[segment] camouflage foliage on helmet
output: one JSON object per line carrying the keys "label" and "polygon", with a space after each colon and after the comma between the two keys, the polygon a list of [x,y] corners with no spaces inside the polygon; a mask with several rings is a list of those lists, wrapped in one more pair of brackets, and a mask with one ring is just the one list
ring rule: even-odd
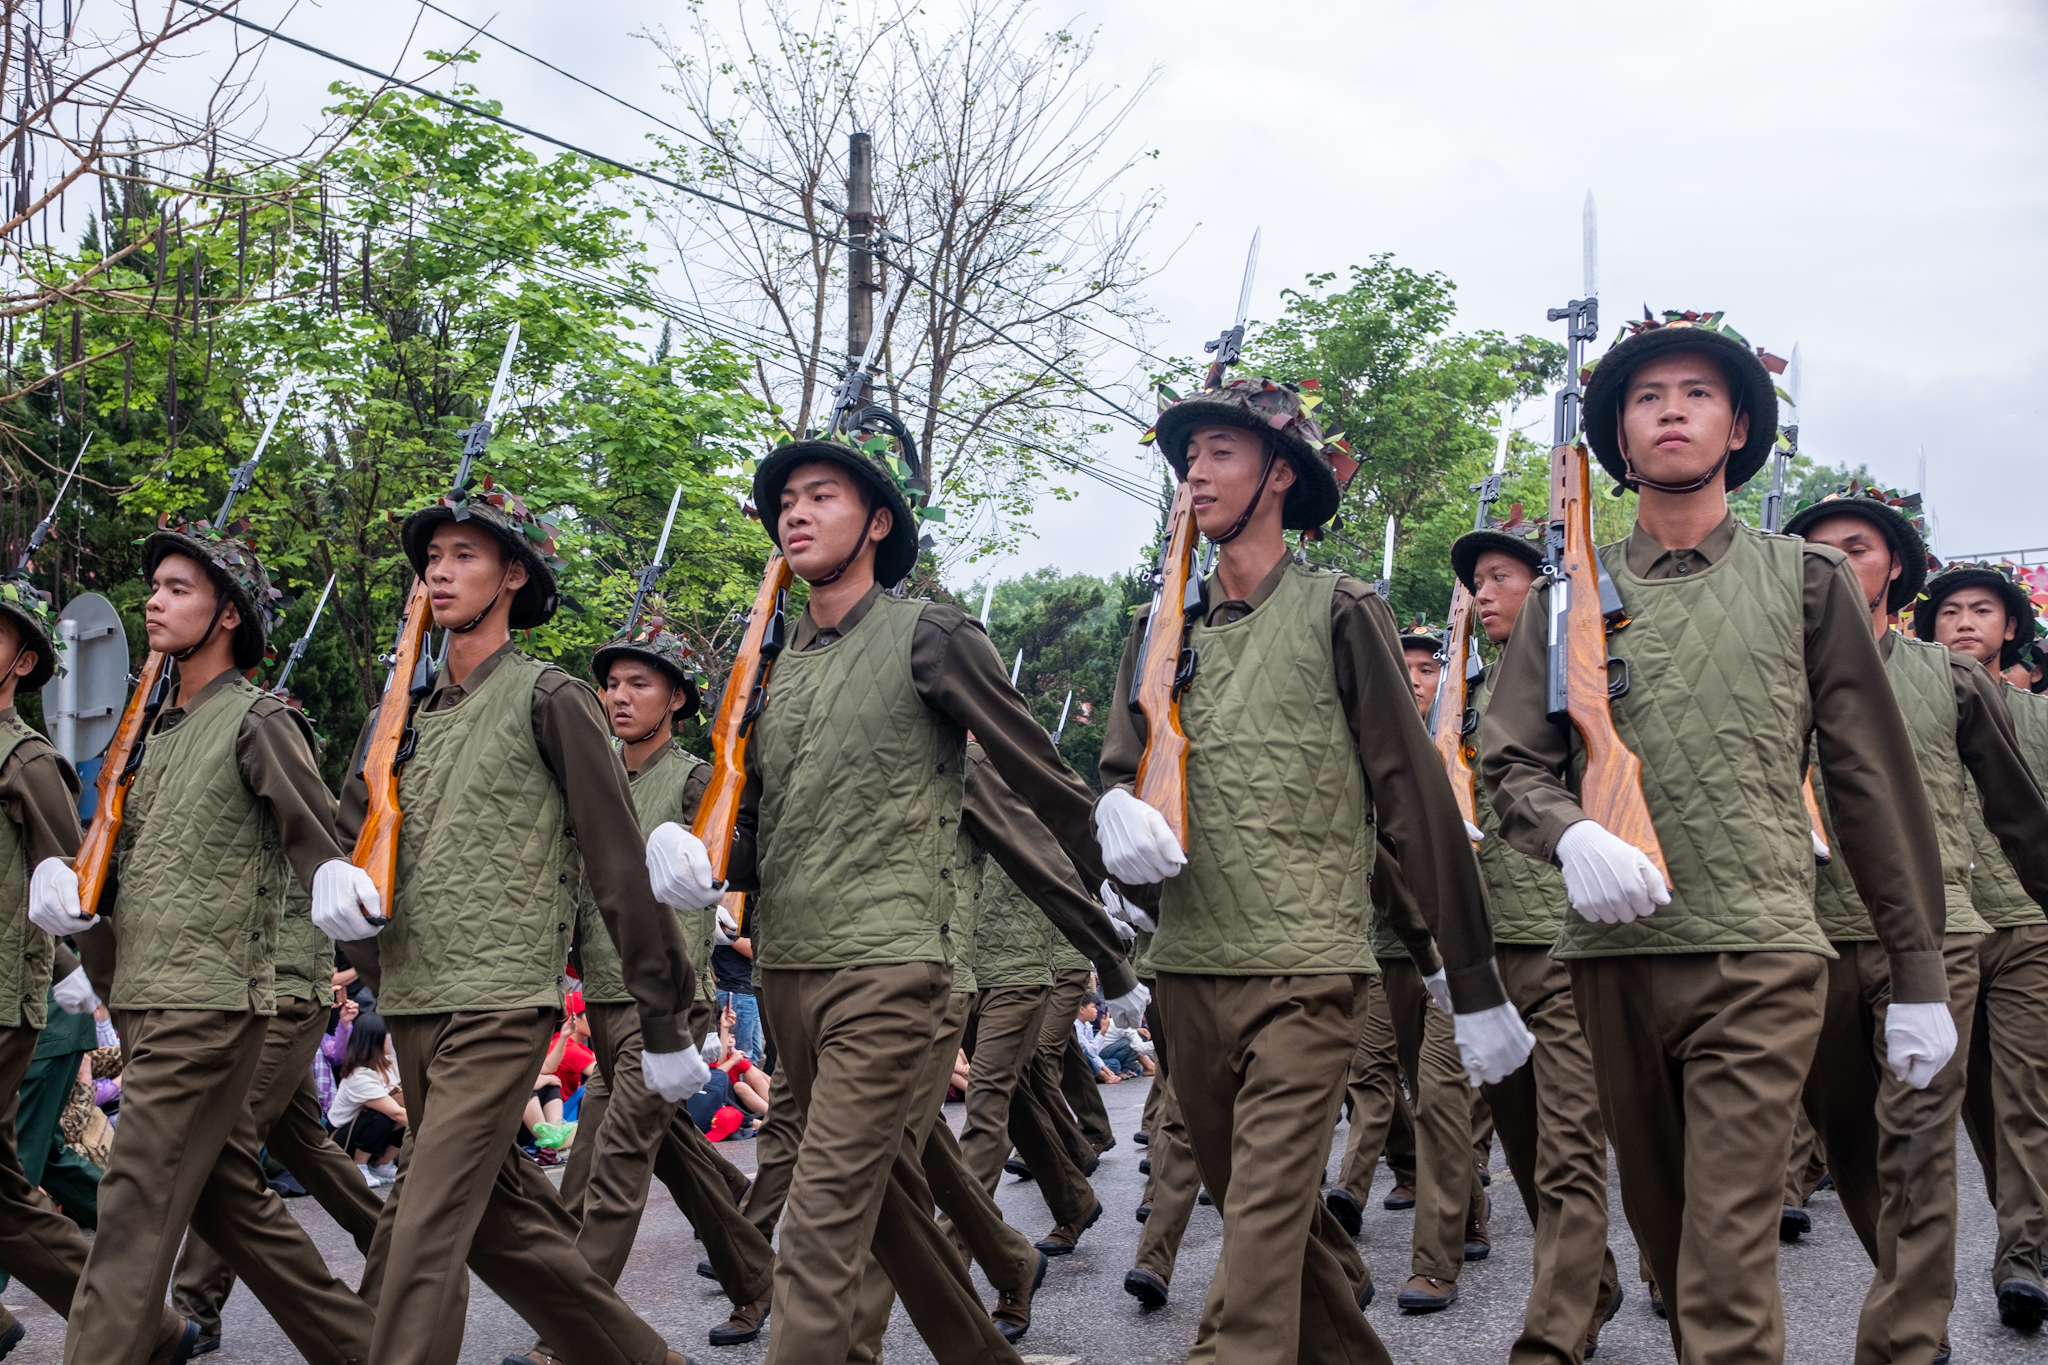
{"label": "camouflage foliage on helmet", "polygon": [[559,523],[532,510],[521,496],[495,485],[492,476],[485,474],[477,486],[451,490],[427,506],[449,508],[458,521],[475,517],[523,538],[547,567],[559,574],[567,565],[558,553],[557,539],[560,531]]}
{"label": "camouflage foliage on helmet", "polygon": [[249,530],[249,522],[239,520],[225,528],[216,528],[207,520],[176,522],[160,516],[158,528],[186,538],[206,552],[205,562],[220,573],[253,603],[262,618],[262,627],[265,634],[276,628],[289,604],[283,592],[273,586],[258,556],[243,538]]}
{"label": "camouflage foliage on helmet", "polygon": [[[1297,384],[1284,383],[1265,377],[1236,377],[1215,390],[1203,390],[1184,396],[1161,384],[1157,390],[1161,419],[1181,403],[1218,404],[1240,408],[1256,425],[1297,442],[1327,458],[1340,485],[1345,484],[1358,465],[1341,430],[1324,432],[1313,414],[1323,401],[1318,380],[1304,380]],[[1160,424],[1157,420],[1141,439],[1141,444],[1152,444],[1160,437]]]}

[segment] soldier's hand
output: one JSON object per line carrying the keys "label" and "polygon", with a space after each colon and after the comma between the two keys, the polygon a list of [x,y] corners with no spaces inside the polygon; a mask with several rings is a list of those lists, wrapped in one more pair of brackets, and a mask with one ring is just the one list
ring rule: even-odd
{"label": "soldier's hand", "polygon": [[100,921],[97,915],[88,916],[81,912],[76,872],[65,859],[50,856],[39,863],[32,874],[29,895],[29,919],[39,928],[53,935],[75,934],[89,929]]}
{"label": "soldier's hand", "polygon": [[1589,819],[1571,825],[1558,840],[1556,852],[1572,907],[1591,923],[1624,924],[1652,914],[1656,906],[1670,903],[1670,892],[1654,863],[1639,849]]}
{"label": "soldier's hand", "polygon": [[360,941],[374,937],[387,925],[377,888],[369,875],[346,859],[336,858],[323,863],[316,871],[311,889],[311,921],[327,937],[338,942]]}

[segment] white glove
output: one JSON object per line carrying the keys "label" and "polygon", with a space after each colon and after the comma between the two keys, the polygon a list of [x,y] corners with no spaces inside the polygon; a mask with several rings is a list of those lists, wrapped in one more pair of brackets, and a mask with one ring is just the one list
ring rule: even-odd
{"label": "white glove", "polygon": [[1818,862],[1826,863],[1831,861],[1831,850],[1819,832],[1809,827],[1809,832],[1815,858]]}
{"label": "white glove", "polygon": [[714,932],[714,943],[720,946],[729,946],[735,941],[738,931],[738,924],[729,911],[721,905],[718,910]]}
{"label": "white glove", "polygon": [[1519,1069],[1533,1051],[1535,1040],[1510,1002],[1478,1013],[1454,1015],[1455,1037],[1471,1086],[1497,1083]]}
{"label": "white glove", "polygon": [[1454,1013],[1447,982],[1447,969],[1440,968],[1435,974],[1423,977],[1422,982],[1428,994],[1430,1004],[1445,1014],[1450,1015]]}
{"label": "white glove", "polygon": [[[1152,933],[1157,931],[1156,919],[1117,892],[1111,882],[1104,880],[1099,890],[1101,901],[1112,921],[1131,930]],[[1121,927],[1118,932],[1127,942],[1134,940],[1135,932],[1126,934]]]}
{"label": "white glove", "polygon": [[46,858],[33,870],[29,894],[29,920],[39,928],[55,936],[79,933],[94,926],[99,920],[98,915],[88,916],[81,913],[76,871],[64,860],[55,856]]}
{"label": "white glove", "polygon": [[317,867],[311,891],[311,920],[314,926],[329,938],[342,943],[375,937],[386,925],[367,917],[382,917],[381,897],[368,874],[345,859],[332,859]]}
{"label": "white glove", "polygon": [[1188,862],[1185,853],[1161,813],[1122,788],[1109,789],[1094,807],[1094,820],[1105,868],[1117,879],[1131,885],[1155,884],[1173,876]]}
{"label": "white glove", "polygon": [[1134,1029],[1144,1027],[1146,1010],[1152,995],[1144,984],[1138,983],[1131,992],[1106,1001],[1111,1022],[1119,1028]]}
{"label": "white glove", "polygon": [[1903,1004],[1894,1002],[1887,1007],[1885,1029],[1888,1063],[1895,1076],[1913,1090],[1924,1090],[1955,1053],[1958,1041],[1954,1020],[1946,1003],[1938,1002]]}
{"label": "white glove", "polygon": [[1621,925],[1651,914],[1656,905],[1670,904],[1670,893],[1663,878],[1646,854],[1590,819],[1571,825],[1559,839],[1555,849],[1572,906],[1588,921]]}
{"label": "white glove", "polygon": [[1475,845],[1481,844],[1486,836],[1472,821],[1463,821],[1464,829],[1469,842]]}
{"label": "white glove", "polygon": [[92,1013],[101,1003],[86,977],[85,969],[81,966],[53,986],[53,997],[65,1014],[75,1015]]}
{"label": "white glove", "polygon": [[654,896],[658,901],[683,910],[707,908],[721,900],[725,889],[713,876],[707,849],[696,836],[672,820],[657,826],[647,838],[645,860]]}
{"label": "white glove", "polygon": [[679,1051],[667,1053],[644,1051],[641,1058],[642,1075],[646,1085],[665,1101],[680,1102],[698,1094],[708,1083],[711,1069],[697,1047],[687,1047]]}
{"label": "white glove", "polygon": [[724,1045],[721,1037],[717,1034],[708,1034],[698,1051],[707,1065],[714,1066],[722,1059],[724,1052]]}

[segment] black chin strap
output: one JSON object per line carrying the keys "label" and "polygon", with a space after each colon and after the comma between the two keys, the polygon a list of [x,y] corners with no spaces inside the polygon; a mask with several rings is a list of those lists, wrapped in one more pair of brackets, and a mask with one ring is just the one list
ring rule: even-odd
{"label": "black chin strap", "polygon": [[[1625,472],[1624,484],[1632,490],[1646,487],[1665,494],[1682,495],[1700,491],[1721,475],[1733,453],[1733,446],[1726,447],[1714,465],[1696,479],[1680,483],[1669,483],[1653,480],[1643,476],[1636,470],[1629,455],[1625,428],[1618,414],[1616,431]],[[1738,405],[1731,420],[1731,437],[1734,424],[1743,414]]]}
{"label": "black chin strap", "polygon": [[504,592],[506,582],[509,578],[509,563],[502,576],[497,590],[486,607],[466,624],[446,628],[450,633],[466,634],[479,627],[495,607]]}
{"label": "black chin strap", "polygon": [[181,663],[186,661],[206,645],[217,628],[228,604],[228,593],[224,589],[217,591],[217,603],[206,631],[198,642],[182,652],[176,652],[172,656],[176,661]]}
{"label": "black chin strap", "polygon": [[1210,538],[1213,544],[1228,543],[1244,531],[1259,505],[1277,454],[1272,442],[1268,440],[1260,477],[1254,493],[1243,511],[1232,526],[1222,535]]}
{"label": "black chin strap", "polygon": [[[672,706],[665,710],[661,721],[647,732],[637,737],[621,737],[622,743],[628,747],[646,742],[662,732],[664,728],[673,728],[674,709]],[[673,704],[678,689],[672,685],[669,700]]]}
{"label": "black chin strap", "polygon": [[824,586],[838,581],[851,566],[868,542],[868,538],[875,516],[881,505],[879,498],[870,507],[861,531],[851,552],[829,575],[809,581],[811,586]]}

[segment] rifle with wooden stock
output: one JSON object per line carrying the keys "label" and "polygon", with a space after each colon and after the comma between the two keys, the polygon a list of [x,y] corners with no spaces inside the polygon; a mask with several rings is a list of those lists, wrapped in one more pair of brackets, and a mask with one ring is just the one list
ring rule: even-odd
{"label": "rifle with wooden stock", "polygon": [[715,881],[725,882],[730,864],[730,850],[745,784],[744,756],[751,728],[766,700],[768,679],[774,662],[786,645],[785,609],[794,571],[779,550],[771,551],[767,568],[751,609],[735,662],[709,729],[712,772],[692,823],[692,833],[704,844]]}
{"label": "rifle with wooden stock", "polygon": [[[1448,615],[1444,648],[1438,655],[1440,665],[1439,682],[1428,719],[1428,728],[1443,763],[1463,819],[1476,827],[1475,775],[1470,764],[1476,752],[1466,738],[1470,682],[1482,672],[1472,633],[1477,614],[1473,595],[1460,577],[1455,582]],[[1479,495],[1474,530],[1484,529],[1502,486],[1509,434],[1504,432],[1491,475],[1470,487]]]}
{"label": "rifle with wooden stock", "polygon": [[[1599,559],[1594,538],[1588,450],[1579,439],[1583,345],[1598,338],[1595,209],[1590,191],[1584,207],[1584,297],[1547,313],[1548,320],[1567,322],[1568,352],[1566,383],[1557,395],[1544,566],[1548,587],[1547,713],[1554,722],[1571,722],[1587,755],[1578,800],[1586,815],[1611,833],[1643,851],[1670,885],[1670,874],[1642,792],[1640,760],[1625,746],[1614,726],[1609,703],[1629,691],[1628,665],[1609,656],[1605,635],[1629,624],[1625,604]],[[1614,663],[1623,664],[1620,680],[1611,678]]]}
{"label": "rifle with wooden stock", "polygon": [[[1144,718],[1147,738],[1136,776],[1136,796],[1159,811],[1185,851],[1188,846],[1186,768],[1189,745],[1179,719],[1179,699],[1196,675],[1197,657],[1187,641],[1202,598],[1195,557],[1199,538],[1191,487],[1182,479],[1167,514],[1167,540],[1153,575],[1155,590],[1128,699],[1130,709]],[[1203,390],[1220,389],[1228,369],[1240,359],[1262,232],[1256,230],[1249,251],[1234,324],[1203,346],[1214,357],[1204,377]]]}
{"label": "rifle with wooden stock", "polygon": [[[358,774],[365,783],[368,799],[366,815],[350,858],[375,884],[383,912],[382,917],[365,917],[374,923],[387,924],[393,912],[399,836],[404,816],[398,800],[400,770],[415,748],[414,712],[431,692],[435,675],[426,642],[432,625],[431,599],[424,578],[417,575],[398,628],[390,668]],[[514,322],[483,418],[462,431],[463,449],[453,490],[464,491],[474,459],[486,450],[496,419],[500,414],[521,328]]]}
{"label": "rifle with wooden stock", "polygon": [[[78,880],[80,909],[88,916],[99,913],[96,906],[104,891],[116,840],[125,821],[125,796],[141,765],[149,732],[170,694],[169,656],[153,649],[147,654],[114,736],[104,757],[96,783],[95,811],[73,863]],[[240,494],[252,488],[254,473],[293,390],[293,383],[286,381],[252,456],[232,470],[224,501],[211,524],[224,536],[231,511]],[[30,553],[39,544],[50,522],[47,517],[32,538]],[[25,571],[28,560],[25,554],[20,567]]]}

